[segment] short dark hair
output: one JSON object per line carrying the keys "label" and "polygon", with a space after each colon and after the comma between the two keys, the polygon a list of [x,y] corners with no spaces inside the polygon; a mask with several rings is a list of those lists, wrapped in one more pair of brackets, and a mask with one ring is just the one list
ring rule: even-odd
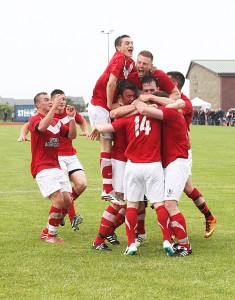
{"label": "short dark hair", "polygon": [[130,36],[128,35],[122,35],[116,38],[114,44],[116,50],[116,47],[121,45],[123,39],[126,38],[130,38]]}
{"label": "short dark hair", "polygon": [[34,103],[36,107],[36,102],[40,101],[39,100],[39,97],[42,95],[47,95],[47,93],[45,92],[39,92],[41,93],[37,93],[34,98]]}
{"label": "short dark hair", "polygon": [[168,74],[166,75],[171,76],[171,80],[175,82],[177,82],[177,86],[180,91],[184,85],[185,81],[185,77],[184,76],[181,72],[177,71],[170,71],[166,73]]}
{"label": "short dark hair", "polygon": [[138,91],[136,86],[131,82],[125,79],[123,80],[121,80],[117,82],[118,95],[123,95],[123,92],[128,89],[134,91],[137,95],[137,91]]}
{"label": "short dark hair", "polygon": [[54,89],[51,93],[51,97],[52,97],[57,94],[61,95],[64,94],[65,94],[62,90],[58,89]]}
{"label": "short dark hair", "polygon": [[148,76],[143,76],[142,80],[141,81],[142,85],[145,84],[150,84],[151,82],[155,82],[157,87],[158,87],[158,80],[155,76],[151,75],[146,75]]}

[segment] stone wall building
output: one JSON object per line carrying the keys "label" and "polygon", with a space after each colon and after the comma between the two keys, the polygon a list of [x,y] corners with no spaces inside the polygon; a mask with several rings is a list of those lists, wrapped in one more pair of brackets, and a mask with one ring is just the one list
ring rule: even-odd
{"label": "stone wall building", "polygon": [[235,108],[235,60],[192,60],[188,69],[186,76],[187,79],[189,79],[189,89],[190,99],[194,99],[196,97],[200,98],[210,103],[213,109],[223,108],[221,109],[225,111],[231,108]]}

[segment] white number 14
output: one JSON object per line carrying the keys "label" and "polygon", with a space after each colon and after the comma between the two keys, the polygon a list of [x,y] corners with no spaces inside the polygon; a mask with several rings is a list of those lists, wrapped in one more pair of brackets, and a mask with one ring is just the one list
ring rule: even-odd
{"label": "white number 14", "polygon": [[145,134],[148,135],[149,135],[151,129],[150,125],[150,121],[148,120],[146,120],[146,116],[143,117],[141,121],[141,122],[140,124],[140,120],[139,116],[136,116],[134,120],[135,122],[135,132],[136,138],[140,133],[140,131],[145,131]]}

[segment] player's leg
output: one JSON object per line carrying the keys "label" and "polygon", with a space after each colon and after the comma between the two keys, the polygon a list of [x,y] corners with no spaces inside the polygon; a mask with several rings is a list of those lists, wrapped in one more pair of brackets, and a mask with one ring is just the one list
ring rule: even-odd
{"label": "player's leg", "polygon": [[193,186],[192,178],[190,175],[186,183],[184,191],[189,198],[193,200],[193,202],[200,212],[204,215],[205,219],[206,227],[204,237],[206,238],[210,237],[213,233],[215,229],[216,221],[216,217],[212,215],[212,214],[202,194]]}
{"label": "player's leg", "polygon": [[115,232],[115,229],[122,225],[125,221],[126,203],[125,205],[124,198],[124,194],[123,179],[125,170],[126,162],[126,161],[119,160],[115,159],[111,159],[113,174],[113,179],[112,177],[113,183],[113,187],[117,196],[119,200],[123,202],[123,205],[119,208],[118,212],[106,238],[111,244],[115,245],[120,244],[120,243]]}
{"label": "player's leg", "polygon": [[188,160],[184,159],[178,158],[167,166],[164,170],[165,180],[165,192],[164,199],[165,199],[164,203],[165,207],[169,214],[170,218],[171,226],[173,230],[174,234],[178,241],[178,247],[176,251],[172,256],[185,256],[192,253],[191,247],[189,241],[186,227],[186,223],[185,219],[183,215],[180,211],[178,206],[178,202],[181,196],[186,182],[189,175],[189,167]]}
{"label": "player's leg", "polygon": [[71,224],[73,230],[75,231],[79,229],[79,225],[82,223],[83,219],[82,215],[76,213],[74,205],[74,201],[84,192],[87,186],[87,182],[84,170],[80,168],[77,168],[70,171],[69,172],[69,176],[74,185],[72,189],[72,196],[73,200],[72,204],[69,209],[68,214]]}
{"label": "player's leg", "polygon": [[110,204],[106,210],[104,211],[101,219],[98,233],[92,246],[92,249],[97,250],[112,250],[105,244],[105,240],[107,236],[109,233],[111,227],[115,220],[115,218],[120,208],[112,203],[110,203]]}
{"label": "player's leg", "polygon": [[126,233],[128,242],[126,250],[124,254],[128,255],[137,254],[137,247],[135,243],[135,235],[138,222],[138,212],[139,200],[144,199],[144,179],[142,167],[143,164],[136,164],[129,161],[126,164],[123,183],[124,185],[124,194],[127,200],[126,216],[125,220],[126,226]]}
{"label": "player's leg", "polygon": [[[101,199],[115,202],[117,200],[113,189],[112,180],[112,173],[111,154],[113,134],[111,133],[105,133],[101,134],[99,139],[101,147],[100,156],[100,168],[103,181],[102,194]],[[93,130],[97,124],[110,124],[111,120],[109,115],[109,111],[108,111],[102,107],[90,104],[88,108],[88,112],[90,121],[90,123]]]}

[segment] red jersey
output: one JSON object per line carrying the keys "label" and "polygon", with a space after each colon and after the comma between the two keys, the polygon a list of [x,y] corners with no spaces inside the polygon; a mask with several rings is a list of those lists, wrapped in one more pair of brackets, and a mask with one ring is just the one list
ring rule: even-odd
{"label": "red jersey", "polygon": [[[169,94],[171,94],[173,89],[175,88],[175,85],[165,72],[157,69],[152,75],[156,77],[158,80],[158,84],[159,90],[161,90],[166,92]],[[127,79],[129,80],[134,84],[135,84],[138,89],[141,90],[142,90],[142,85],[141,80],[138,76],[137,70],[136,72],[130,74],[130,77]]]}
{"label": "red jersey", "polygon": [[181,94],[181,99],[185,101],[185,107],[181,110],[183,111],[183,115],[185,119],[188,130],[189,131],[190,131],[190,127],[191,121],[193,114],[193,107],[190,99],[182,93]]}
{"label": "red jersey", "polygon": [[123,128],[122,130],[117,133],[114,133],[114,141],[111,152],[111,157],[114,159],[126,162],[127,160],[124,153],[127,147],[127,142],[126,138],[125,129]]}
{"label": "red jersey", "polygon": [[[72,140],[67,138],[61,137],[60,138],[58,153],[59,156],[68,156],[75,155],[77,152],[75,148],[74,148],[72,144]],[[69,127],[69,120],[66,112],[66,108],[65,107],[63,113],[57,114],[55,112],[54,118],[60,119],[62,123],[63,124]],[[75,122],[80,125],[82,122],[82,117],[76,109],[75,111]]]}
{"label": "red jersey", "polygon": [[41,171],[45,169],[57,168],[61,169],[58,160],[58,151],[60,136],[65,136],[68,131],[68,127],[64,125],[57,119],[53,118],[51,124],[45,132],[40,132],[36,130],[36,127],[44,117],[42,114],[39,113],[35,116],[31,117],[29,123],[29,127],[31,134],[31,150],[32,154],[31,169],[31,173],[34,178]]}
{"label": "red jersey", "polygon": [[146,163],[157,162],[161,161],[161,155],[160,151],[161,147],[161,136],[160,138],[161,130],[161,123],[159,120],[147,117],[140,114],[137,114],[132,116],[118,119],[112,123],[112,125],[118,134],[125,128],[125,132],[127,140],[127,147],[125,153],[126,158],[135,163]]}
{"label": "red jersey", "polygon": [[188,132],[185,120],[182,114],[181,114],[175,109],[162,107],[160,108],[163,112],[162,131],[162,150],[161,148],[162,156],[162,160],[163,168],[166,168],[168,164],[172,162],[178,158],[188,158],[189,140],[188,136]]}
{"label": "red jersey", "polygon": [[134,60],[130,58],[127,58],[123,53],[119,52],[115,52],[107,67],[104,72],[99,78],[93,90],[93,94],[92,96],[91,103],[96,106],[100,106],[104,108],[109,111],[108,107],[107,106],[107,95],[106,93],[107,83],[109,79],[111,73],[118,78],[118,80],[128,79],[129,74],[136,71]]}

